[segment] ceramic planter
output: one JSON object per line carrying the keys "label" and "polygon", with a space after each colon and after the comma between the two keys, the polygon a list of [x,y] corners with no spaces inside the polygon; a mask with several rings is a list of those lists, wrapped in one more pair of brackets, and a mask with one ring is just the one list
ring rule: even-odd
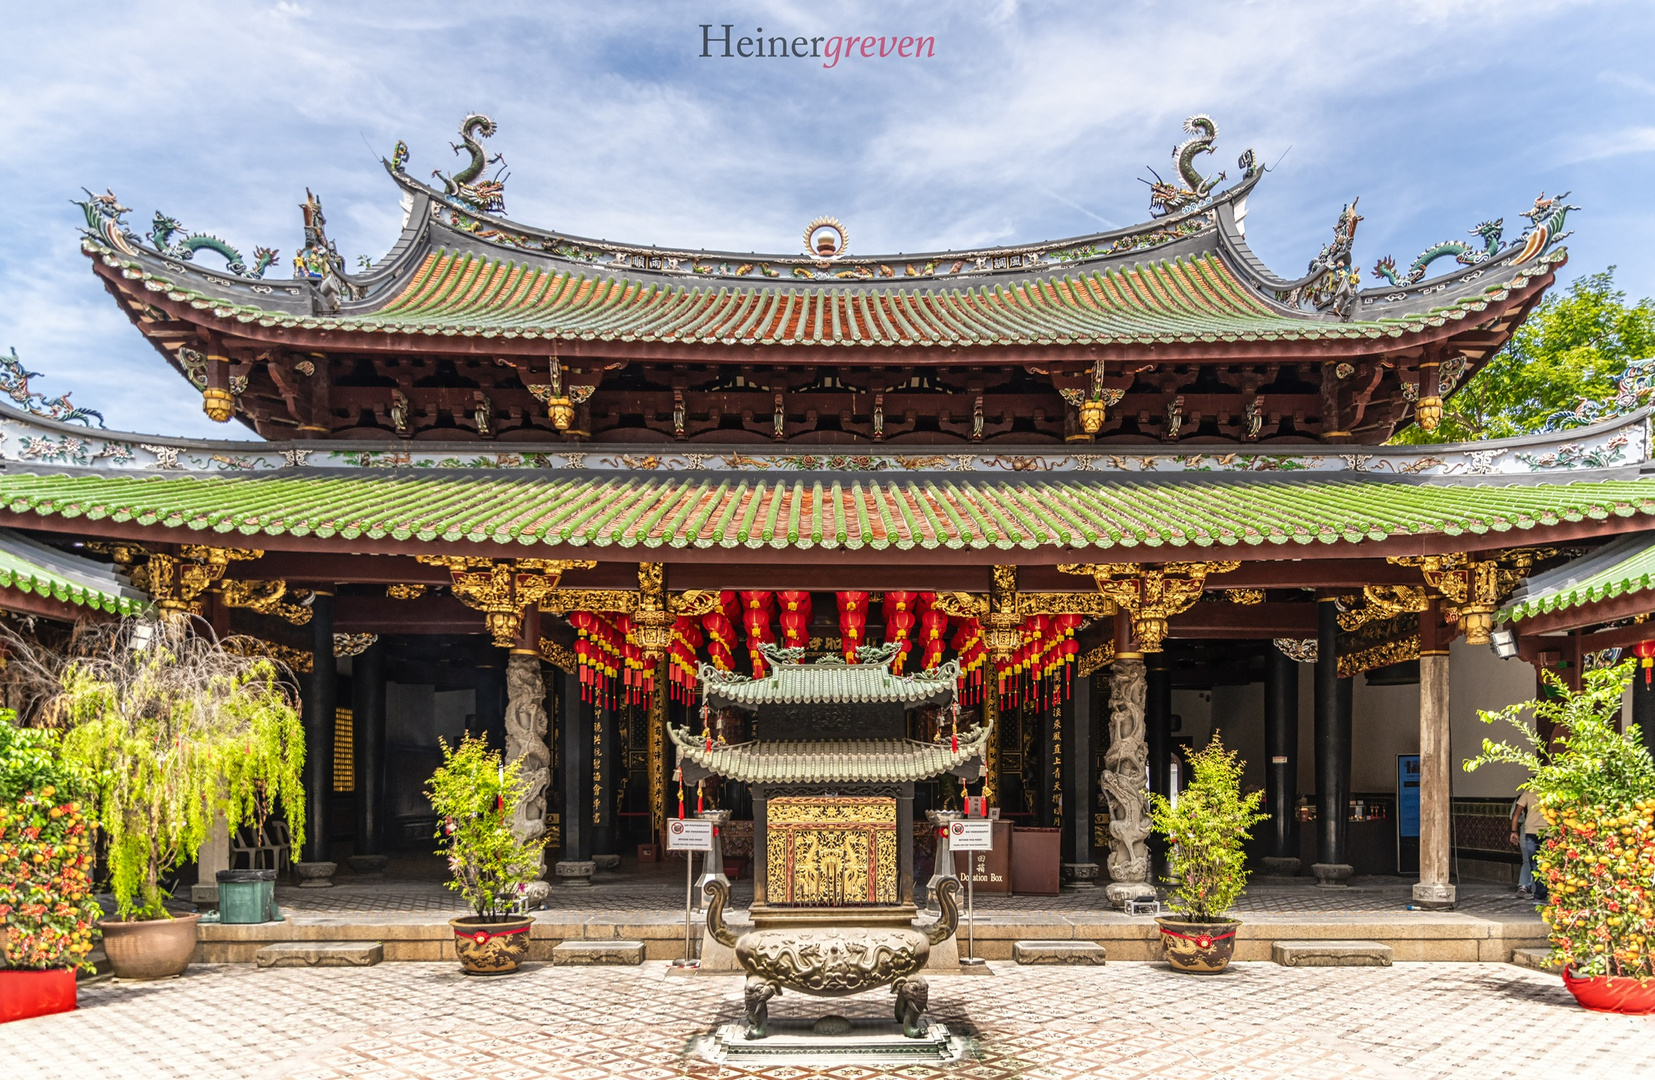
{"label": "ceramic planter", "polygon": [[73,969],[24,970],[0,969],[0,1023],[70,1011],[76,1009],[76,975]]}
{"label": "ceramic planter", "polygon": [[1578,977],[1566,969],[1563,975],[1564,983],[1580,1005],[1589,1010],[1634,1015],[1645,1015],[1655,1013],[1655,979],[1643,980],[1631,977],[1608,976]]}
{"label": "ceramic planter", "polygon": [[114,975],[121,979],[156,979],[179,975],[188,967],[196,947],[197,913],[153,920],[131,921],[102,920],[97,924],[103,935],[103,945]]}
{"label": "ceramic planter", "polygon": [[482,975],[496,975],[514,972],[528,954],[533,917],[527,916],[497,918],[467,916],[448,920],[454,931],[456,952],[467,974]]}
{"label": "ceramic planter", "polygon": [[1169,917],[1160,917],[1155,920],[1159,924],[1165,958],[1175,969],[1194,974],[1216,974],[1224,971],[1233,956],[1236,933],[1241,924],[1239,920],[1226,920],[1210,922],[1191,922]]}

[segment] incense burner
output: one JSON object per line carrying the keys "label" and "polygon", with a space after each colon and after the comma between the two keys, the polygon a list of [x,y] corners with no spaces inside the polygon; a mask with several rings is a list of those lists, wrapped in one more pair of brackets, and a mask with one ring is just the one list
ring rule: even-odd
{"label": "incense burner", "polygon": [[935,923],[923,928],[836,926],[807,926],[736,933],[723,921],[729,886],[716,881],[706,884],[708,931],[717,941],[733,949],[748,978],[745,991],[747,1038],[763,1038],[767,1032],[768,1002],[786,987],[812,996],[841,997],[890,986],[896,996],[895,1013],[910,1038],[925,1034],[921,1018],[928,1000],[928,983],[918,974],[928,961],[931,947],[954,935],[958,924],[958,879],[948,878],[937,885],[936,893],[941,915]]}

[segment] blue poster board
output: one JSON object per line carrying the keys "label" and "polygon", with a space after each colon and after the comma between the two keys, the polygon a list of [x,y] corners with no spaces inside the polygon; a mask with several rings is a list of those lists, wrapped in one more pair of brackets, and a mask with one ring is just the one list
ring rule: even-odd
{"label": "blue poster board", "polygon": [[1399,837],[1418,838],[1420,834],[1420,755],[1397,755],[1397,817]]}

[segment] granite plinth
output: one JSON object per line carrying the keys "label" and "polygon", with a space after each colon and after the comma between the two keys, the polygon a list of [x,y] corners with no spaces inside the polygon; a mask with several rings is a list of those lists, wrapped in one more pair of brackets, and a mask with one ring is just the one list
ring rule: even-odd
{"label": "granite plinth", "polygon": [[551,949],[551,960],[554,965],[577,966],[620,965],[638,965],[644,963],[646,948],[644,941],[590,941],[562,941]]}
{"label": "granite plinth", "polygon": [[254,958],[258,968],[281,967],[360,967],[376,965],[385,958],[382,943],[375,941],[314,941],[310,942],[283,942],[269,945],[259,949]]}
{"label": "granite plinth", "polygon": [[1093,941],[1067,940],[1029,940],[1013,942],[1012,957],[1017,964],[1080,965],[1103,965],[1106,961],[1106,948]]}
{"label": "granite plinth", "polygon": [[[888,1019],[849,1018],[843,1033],[827,1034],[817,1030],[817,1020],[771,1018],[767,1037],[749,1040],[743,1024],[723,1024],[714,1035],[698,1038],[691,1049],[694,1055],[715,1064],[748,1065],[792,1065],[814,1070],[846,1065],[880,1065],[894,1068],[911,1064],[948,1064],[960,1060],[967,1050],[968,1039],[952,1034],[943,1023],[929,1023],[922,1037],[905,1037],[900,1023]],[[841,1025],[821,1025],[835,1031]]]}
{"label": "granite plinth", "polygon": [[1393,957],[1392,947],[1378,942],[1351,940],[1291,941],[1278,940],[1272,944],[1272,959],[1284,967],[1326,967],[1391,966]]}

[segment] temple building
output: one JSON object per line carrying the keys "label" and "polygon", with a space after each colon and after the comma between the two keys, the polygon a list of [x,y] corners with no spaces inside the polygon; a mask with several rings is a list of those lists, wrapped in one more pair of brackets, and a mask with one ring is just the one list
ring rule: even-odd
{"label": "temple building", "polygon": [[[158,610],[264,640],[300,677],[310,750],[306,864],[372,860],[432,832],[420,791],[436,760],[436,736],[482,730],[524,764],[534,790],[520,827],[557,835],[553,880],[585,882],[599,863],[658,841],[668,817],[715,804],[782,897],[762,824],[765,784],[805,782],[817,755],[866,783],[899,784],[901,851],[926,832],[923,815],[980,794],[1016,824],[1060,829],[1065,880],[1121,900],[1149,891],[1154,862],[1142,792],[1177,783],[1178,750],[1221,728],[1268,796],[1257,856],[1335,887],[1354,873],[1417,873],[1419,903],[1453,905],[1450,858],[1510,864],[1502,820],[1516,778],[1458,773],[1479,737],[1472,711],[1533,694],[1533,668],[1489,648],[1515,626],[1523,659],[1579,675],[1586,647],[1638,645],[1626,614],[1655,506],[1647,416],[1639,411],[1529,439],[1462,446],[1388,446],[1406,426],[1436,427],[1444,403],[1507,341],[1565,264],[1566,197],[1536,198],[1515,238],[1490,221],[1400,268],[1387,256],[1362,280],[1354,200],[1300,275],[1275,274],[1247,246],[1247,197],[1267,176],[1248,150],[1228,176],[1204,172],[1218,128],[1195,116],[1142,226],[1055,241],[908,255],[861,255],[846,223],[818,217],[795,254],[746,254],[596,241],[514,222],[485,144],[496,125],[477,114],[463,121],[464,167],[422,183],[401,143],[384,164],[405,225],[386,256],[352,270],[328,238],[321,198],[306,191],[298,255],[239,251],[160,214],[140,237],[113,193],[86,196],[82,248],[109,295],[219,422],[245,424],[265,441],[203,441],[105,431],[0,407],[0,607],[66,616]],[[767,722],[757,686],[835,686],[851,678],[883,693]],[[1420,755],[1418,847],[1396,842],[1397,755]],[[882,896],[912,899],[914,881],[878,879]],[[917,692],[946,670],[948,694]],[[1582,587],[1580,565],[1609,583]]]}

